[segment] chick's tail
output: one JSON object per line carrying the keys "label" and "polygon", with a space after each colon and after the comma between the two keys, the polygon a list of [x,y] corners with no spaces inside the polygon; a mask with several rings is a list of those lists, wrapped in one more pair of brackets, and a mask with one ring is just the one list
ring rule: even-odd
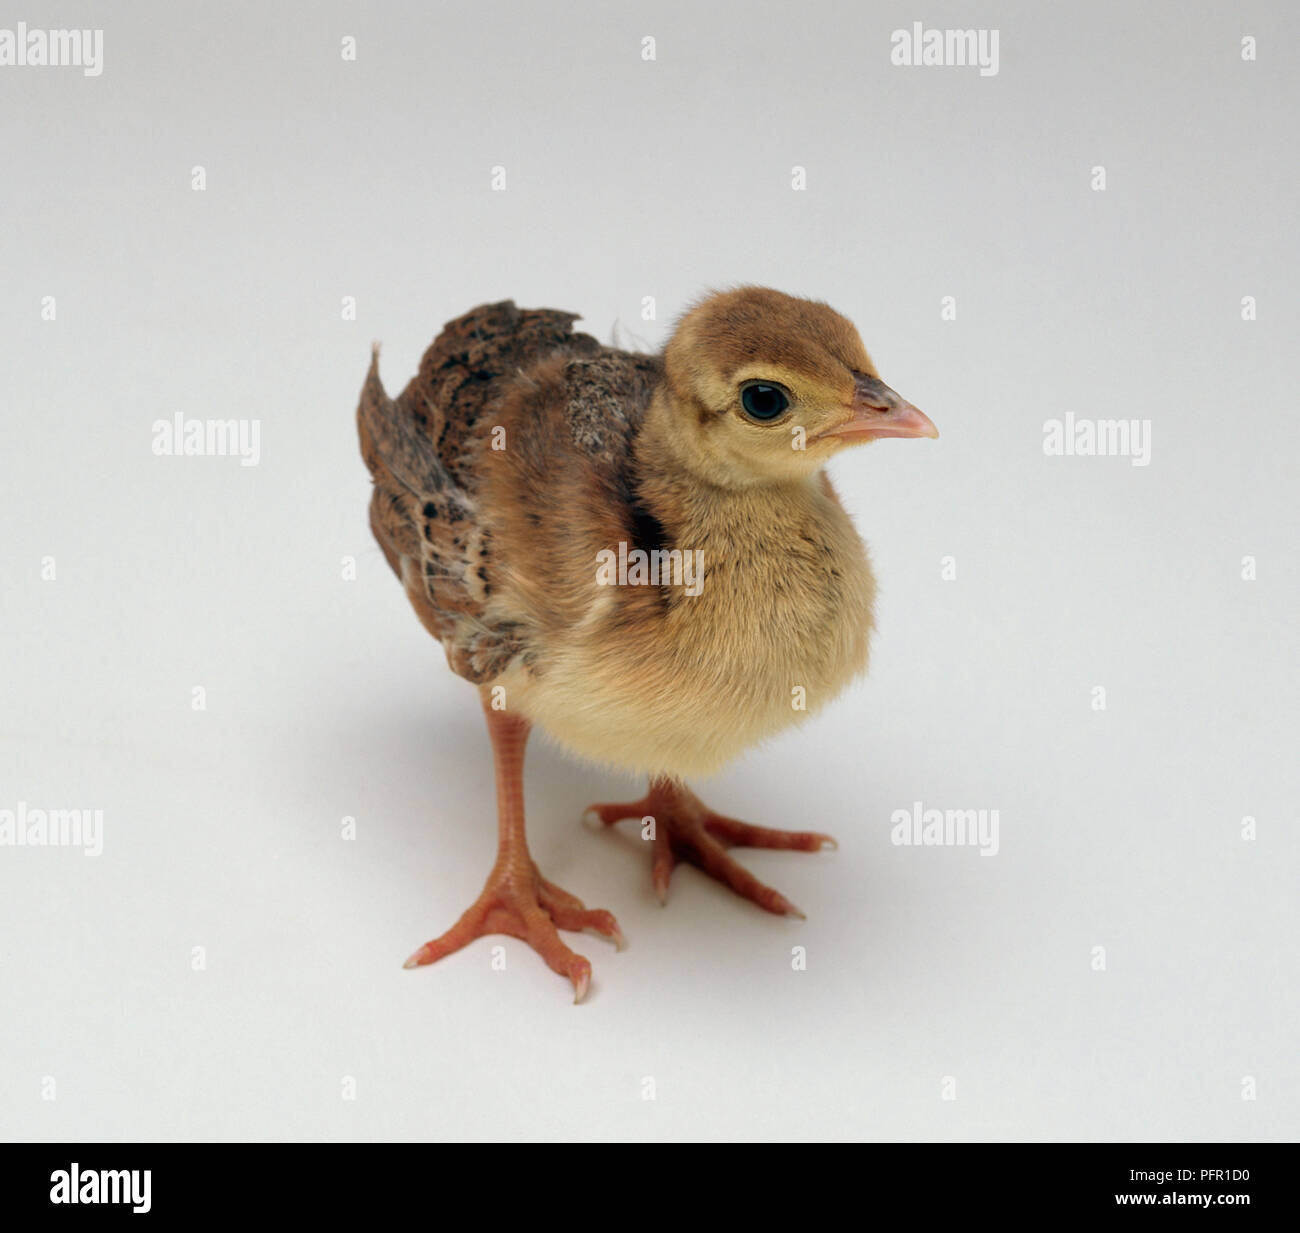
{"label": "chick's tail", "polygon": [[422,553],[418,519],[423,493],[447,478],[432,442],[426,438],[401,403],[388,397],[378,373],[379,346],[376,342],[357,408],[357,423],[362,456],[374,483],[370,512],[371,528],[394,572],[402,577],[401,558],[420,559]]}

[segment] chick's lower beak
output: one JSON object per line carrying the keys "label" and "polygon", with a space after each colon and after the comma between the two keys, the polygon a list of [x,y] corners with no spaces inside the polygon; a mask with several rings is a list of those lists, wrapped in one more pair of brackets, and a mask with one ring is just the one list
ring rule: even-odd
{"label": "chick's lower beak", "polygon": [[854,398],[849,419],[822,435],[848,440],[865,440],[885,437],[936,438],[940,435],[932,421],[919,409],[906,401],[877,378],[861,375],[856,378]]}

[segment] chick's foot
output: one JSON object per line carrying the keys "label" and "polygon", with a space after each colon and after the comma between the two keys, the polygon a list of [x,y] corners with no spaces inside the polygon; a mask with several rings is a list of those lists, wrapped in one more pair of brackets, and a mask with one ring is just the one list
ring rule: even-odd
{"label": "chick's foot", "polygon": [[625,939],[614,917],[607,911],[586,909],[578,898],[543,877],[532,862],[522,869],[495,867],[479,897],[449,931],[420,948],[403,965],[408,968],[428,965],[458,950],[477,938],[492,934],[503,934],[526,941],[554,971],[568,978],[574,986],[575,1002],[583,1000],[591,980],[591,963],[568,948],[560,938],[558,930],[591,930],[615,942],[621,951]]}
{"label": "chick's foot", "polygon": [[647,796],[636,802],[591,805],[584,819],[595,825],[607,826],[627,818],[641,819],[644,835],[653,842],[652,881],[660,902],[666,902],[672,872],[679,862],[685,860],[771,913],[804,917],[803,913],[776,890],[764,884],[726,853],[730,846],[811,851],[837,846],[833,838],[818,832],[790,831],[756,826],[718,814],[708,808],[683,784],[665,779],[652,780]]}

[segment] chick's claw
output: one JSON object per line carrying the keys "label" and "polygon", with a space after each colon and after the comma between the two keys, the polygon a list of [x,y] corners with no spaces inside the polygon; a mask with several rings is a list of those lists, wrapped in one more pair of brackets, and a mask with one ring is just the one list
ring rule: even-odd
{"label": "chick's claw", "polygon": [[539,901],[557,928],[572,931],[592,931],[613,941],[620,952],[626,945],[626,940],[614,916],[607,910],[587,910],[579,899],[539,875]]}
{"label": "chick's claw", "polygon": [[606,826],[631,817],[647,822],[646,836],[653,841],[652,884],[661,902],[666,902],[672,872],[678,863],[685,860],[771,913],[804,918],[804,914],[779,892],[763,883],[726,853],[731,846],[810,851],[837,846],[830,836],[815,832],[798,832],[755,826],[716,813],[705,806],[685,785],[666,780],[653,781],[647,796],[636,802],[591,805],[583,818],[590,823]]}
{"label": "chick's claw", "polygon": [[512,870],[494,870],[478,899],[445,934],[425,944],[404,963],[407,968],[426,966],[464,947],[471,941],[494,933],[512,936],[528,943],[554,971],[572,981],[576,1002],[583,1001],[591,981],[591,962],[565,945],[557,930],[591,930],[611,939],[621,951],[626,942],[614,917],[607,911],[586,909],[578,898],[542,877],[534,865],[524,877]]}

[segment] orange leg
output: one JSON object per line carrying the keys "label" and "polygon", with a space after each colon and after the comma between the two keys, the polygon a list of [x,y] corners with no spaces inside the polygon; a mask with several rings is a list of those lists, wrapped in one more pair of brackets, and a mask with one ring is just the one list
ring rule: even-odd
{"label": "orange leg", "polygon": [[525,835],[522,773],[525,747],[530,725],[525,719],[505,711],[493,710],[484,695],[483,705],[493,746],[496,777],[499,843],[497,859],[481,894],[450,930],[422,947],[404,964],[409,968],[428,965],[487,934],[503,934],[519,938],[533,947],[554,971],[572,980],[576,1003],[585,997],[591,978],[591,962],[564,946],[557,929],[576,930],[592,929],[623,946],[624,938],[614,917],[605,910],[586,910],[579,899],[542,877],[528,851]]}
{"label": "orange leg", "polygon": [[775,889],[765,885],[728,855],[726,849],[731,846],[812,851],[838,846],[830,836],[815,832],[797,832],[754,826],[716,813],[708,809],[683,783],[664,778],[651,781],[647,796],[636,802],[592,805],[585,818],[604,826],[629,818],[653,818],[653,885],[662,903],[666,901],[672,871],[681,860],[688,861],[769,912],[803,917],[803,913]]}

